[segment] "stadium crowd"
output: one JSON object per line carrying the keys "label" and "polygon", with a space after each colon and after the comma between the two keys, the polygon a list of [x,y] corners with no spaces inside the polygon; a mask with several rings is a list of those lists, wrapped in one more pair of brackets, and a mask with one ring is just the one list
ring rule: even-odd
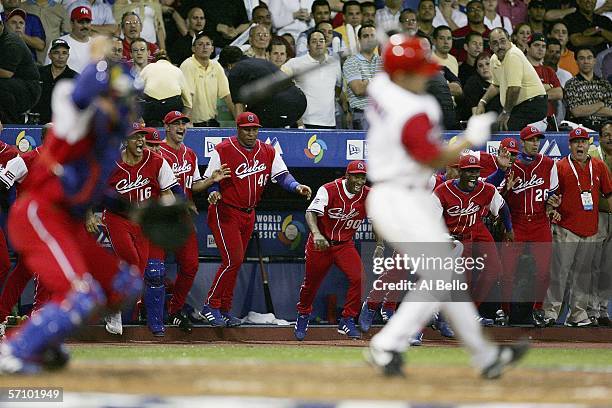
{"label": "stadium crowd", "polygon": [[[429,81],[428,91],[439,101],[446,130],[460,129],[472,115],[495,110],[499,130],[521,131],[520,138],[502,146],[514,159],[539,160],[538,151],[544,130],[561,130],[565,119],[580,125],[568,138],[572,158],[552,165],[544,176],[551,191],[557,189],[560,201],[551,201],[545,212],[519,212],[509,204],[514,224],[523,225],[525,242],[533,225],[550,227],[549,216],[556,220],[551,235],[535,241],[576,243],[572,256],[567,252],[544,255],[546,275],[551,261],[555,271],[538,296],[533,311],[533,322],[541,328],[557,321],[568,280],[571,285],[569,326],[611,325],[607,312],[608,300],[598,297],[600,288],[610,289],[612,223],[609,203],[612,160],[612,20],[611,1],[429,0],[342,1],[338,0],[131,0],[80,0],[59,2],[43,0],[4,0],[0,29],[0,122],[42,124],[52,121],[52,90],[61,79],[78,77],[90,59],[89,44],[96,35],[112,35],[112,60],[127,63],[143,84],[144,92],[139,102],[146,128],[135,128],[152,145],[158,144],[153,127],[164,126],[171,140],[168,157],[180,150],[187,126],[216,127],[237,121],[239,127],[298,128],[367,130],[368,84],[382,68],[379,32],[401,32],[426,39],[441,70]],[[309,70],[271,100],[248,104],[238,92],[242,85],[277,71],[291,75]],[[222,301],[227,313],[227,298],[201,312],[207,319],[217,325],[237,325],[232,316],[219,313]],[[188,318],[180,311],[184,298],[172,307],[172,322],[189,329]],[[589,148],[586,128],[600,133],[600,148]],[[573,166],[573,161],[586,163],[588,153],[602,160],[593,166]],[[499,159],[482,154],[479,163],[498,167]],[[183,284],[187,292],[195,276],[193,269]],[[588,285],[575,281],[588,275]],[[548,191],[543,190],[540,201],[546,202]],[[502,306],[504,316],[511,312],[508,306]],[[201,176],[194,173],[190,183],[194,182]],[[590,181],[590,190],[580,184]]]}

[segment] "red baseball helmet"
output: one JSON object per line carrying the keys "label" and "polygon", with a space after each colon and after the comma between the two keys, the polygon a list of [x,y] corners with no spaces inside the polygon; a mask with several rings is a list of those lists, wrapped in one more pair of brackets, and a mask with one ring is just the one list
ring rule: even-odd
{"label": "red baseball helmet", "polygon": [[384,70],[390,75],[396,72],[403,72],[431,76],[439,72],[439,65],[431,59],[431,51],[426,39],[415,37],[409,37],[402,34],[396,34],[391,36],[384,50],[383,59]]}

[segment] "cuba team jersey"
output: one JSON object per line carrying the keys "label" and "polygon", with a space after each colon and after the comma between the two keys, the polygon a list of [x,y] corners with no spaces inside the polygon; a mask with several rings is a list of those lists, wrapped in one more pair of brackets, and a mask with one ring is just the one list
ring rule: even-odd
{"label": "cuba team jersey", "polygon": [[236,135],[224,140],[215,147],[208,166],[204,174],[204,179],[212,176],[213,171],[221,168],[221,164],[227,164],[231,171],[231,177],[224,179],[220,181],[221,201],[231,206],[242,208],[255,208],[260,200],[265,187],[269,181],[288,171],[287,167],[282,158],[272,146],[257,139],[254,148],[248,149],[240,145]]}
{"label": "cuba team jersey", "polygon": [[437,213],[443,218],[451,234],[455,234],[470,235],[474,226],[483,224],[482,218],[490,212],[497,217],[499,211],[504,205],[504,200],[495,187],[491,184],[483,182],[479,180],[472,191],[466,192],[457,188],[457,180],[449,180],[442,184],[435,190],[433,195]]}
{"label": "cuba team jersey", "polygon": [[470,151],[469,154],[476,156],[479,160],[481,166],[480,175],[481,178],[486,178],[490,175],[494,173],[498,170],[498,166],[495,157],[489,153],[480,151]]}
{"label": "cuba team jersey", "polygon": [[16,147],[7,144],[7,143],[0,141],[0,168],[4,168],[9,161],[19,155],[19,152]]}
{"label": "cuba team jersey", "polygon": [[525,216],[540,215],[545,215],[546,203],[549,192],[554,191],[558,188],[558,177],[556,164],[552,158],[539,154],[529,164],[516,159],[511,169],[514,175],[516,182],[511,190],[505,194],[505,199],[509,206],[513,222]]}
{"label": "cuba team jersey", "polygon": [[364,186],[359,193],[355,194],[350,193],[346,188],[346,179],[340,178],[325,184],[319,188],[315,197],[309,206],[306,212],[315,212],[318,216],[318,225],[321,232],[327,239],[340,242],[352,240],[356,231],[366,217],[366,211],[365,204],[369,191],[369,187]]}
{"label": "cuba team jersey", "polygon": [[151,199],[159,198],[161,192],[166,191],[178,183],[168,163],[159,155],[147,149],[143,149],[143,159],[138,163],[134,165],[129,165],[122,161],[115,161],[116,168],[111,175],[107,184],[117,192],[123,198],[131,203],[136,203]]}
{"label": "cuba team jersey", "polygon": [[5,167],[0,172],[0,179],[9,189],[16,183],[22,183],[33,163],[40,155],[40,147],[20,155],[17,155],[7,162]]}
{"label": "cuba team jersey", "polygon": [[183,144],[177,149],[173,149],[164,142],[160,144],[160,153],[170,166],[178,182],[183,189],[188,199],[192,199],[192,185],[201,179],[198,163],[197,156],[194,151]]}

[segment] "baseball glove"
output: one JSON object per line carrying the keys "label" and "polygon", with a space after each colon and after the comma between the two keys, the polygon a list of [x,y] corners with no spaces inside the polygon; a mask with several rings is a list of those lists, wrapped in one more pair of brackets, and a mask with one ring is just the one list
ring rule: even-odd
{"label": "baseball glove", "polygon": [[164,204],[157,201],[151,200],[144,206],[138,209],[134,218],[136,222],[140,225],[145,236],[155,245],[170,251],[175,250],[183,245],[193,231],[193,223],[189,213],[187,204],[184,202],[176,202],[172,204]]}

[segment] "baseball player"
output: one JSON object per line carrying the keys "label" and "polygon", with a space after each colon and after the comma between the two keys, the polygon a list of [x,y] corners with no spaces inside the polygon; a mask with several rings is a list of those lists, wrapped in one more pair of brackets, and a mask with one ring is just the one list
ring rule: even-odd
{"label": "baseball player", "polygon": [[361,337],[355,325],[355,318],[359,315],[363,266],[359,254],[355,247],[353,239],[355,232],[366,217],[365,204],[369,189],[366,185],[366,164],[362,161],[352,161],[347,166],[345,176],[325,184],[319,188],[315,197],[306,211],[306,221],[311,231],[308,238],[305,251],[306,258],[304,279],[300,289],[300,294],[297,309],[298,314],[294,333],[296,338],[301,341],[305,338],[313,302],[319,287],[332,265],[336,264],[349,280],[349,287],[342,315],[338,325],[338,332],[351,338],[357,339]]}
{"label": "baseball player", "polygon": [[125,68],[103,60],[105,51],[110,47],[106,38],[93,39],[91,55],[97,61],[87,66],[76,80],[58,82],[53,95],[54,127],[48,136],[40,158],[34,162],[29,176],[24,180],[22,192],[13,206],[9,218],[9,232],[13,245],[29,269],[37,272],[43,284],[52,294],[51,300],[13,334],[0,348],[0,373],[36,373],[42,369],[41,361],[44,354],[55,354],[54,363],[66,364],[68,357],[61,343],[100,306],[118,307],[120,303],[138,295],[142,288],[142,282],[136,268],[120,261],[116,256],[98,246],[95,239],[88,234],[83,223],[87,209],[98,203],[106,201],[123,204],[107,191],[104,184],[114,165],[113,159],[119,154],[119,145],[127,133],[123,124],[128,122],[135,106],[131,76]]}
{"label": "baseball player", "polygon": [[[10,263],[7,242],[3,229],[0,226],[0,286],[4,283],[10,270],[11,265]],[[0,171],[4,168],[10,160],[20,155],[17,148],[2,141],[0,141]],[[0,134],[2,129],[0,123]]]}
{"label": "baseball player", "polygon": [[208,222],[221,255],[222,261],[207,295],[200,315],[213,326],[228,327],[241,325],[241,320],[230,314],[234,289],[239,269],[243,261],[245,252],[254,227],[255,217],[255,209],[261,198],[264,189],[270,180],[277,183],[287,191],[295,192],[310,199],[311,188],[297,182],[289,172],[281,156],[276,153],[275,148],[257,139],[260,126],[258,116],[251,112],[244,112],[237,116],[237,136],[227,138],[216,146],[204,175],[205,179],[211,177],[213,172],[221,167],[221,163],[226,163],[231,170],[231,177],[212,186],[209,198]]}
{"label": "baseball player", "polygon": [[[489,114],[472,116],[464,133],[453,146],[443,146],[440,141],[440,108],[433,97],[425,94],[428,79],[439,71],[438,65],[431,60],[431,50],[426,40],[396,34],[390,37],[383,52],[384,73],[379,74],[370,84],[368,89],[371,99],[367,115],[371,127],[368,133],[369,165],[368,175],[373,184],[367,200],[367,209],[377,232],[401,254],[421,254],[420,259],[456,260],[458,250],[449,241],[448,230],[435,210],[435,201],[428,187],[428,181],[434,169],[442,167],[452,161],[467,147],[483,145],[490,136],[490,128],[496,118]],[[485,340],[480,325],[475,319],[476,309],[466,293],[450,293],[445,289],[458,279],[454,270],[440,267],[440,262],[432,262],[432,268],[420,268],[417,272],[423,282],[441,281],[441,290],[431,290],[429,285],[417,284],[417,290],[409,292],[391,320],[374,336],[366,353],[369,362],[389,376],[403,375],[402,353],[408,346],[409,340],[420,330],[435,311],[441,310],[461,337],[473,355],[473,362],[479,367],[484,378],[497,378],[507,366],[519,359],[526,350],[526,346],[494,345]],[[462,295],[461,301],[449,302],[453,297]]]}
{"label": "baseball player", "polygon": [[[500,169],[504,173],[506,173],[513,163],[519,151],[517,141],[511,137],[507,137],[502,140],[499,145],[498,155],[493,155],[489,153],[481,151],[471,151],[469,153],[475,156],[479,159],[481,167],[480,173],[480,177],[486,178],[493,174]],[[507,155],[509,155],[509,162],[503,159],[500,162],[500,158],[503,158]]]}
{"label": "baseball player", "polygon": [[[514,243],[506,246],[501,251],[504,270],[502,282],[502,310],[509,317],[515,272],[519,258],[523,254],[530,252],[534,259],[536,268],[535,283],[535,300],[532,313],[533,322],[536,327],[545,327],[545,320],[542,304],[548,287],[552,249],[551,245],[552,239],[551,225],[547,211],[547,204],[549,197],[558,187],[557,167],[553,159],[539,153],[540,144],[545,135],[535,127],[528,126],[520,131],[521,150],[512,166],[506,182],[504,197],[510,210],[514,232]],[[550,203],[556,203],[556,197],[550,197]]]}

